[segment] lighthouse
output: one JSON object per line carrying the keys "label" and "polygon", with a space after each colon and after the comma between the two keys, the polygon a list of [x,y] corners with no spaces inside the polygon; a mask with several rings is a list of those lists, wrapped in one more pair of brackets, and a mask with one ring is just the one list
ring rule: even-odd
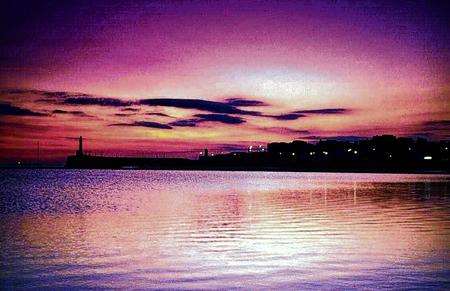
{"label": "lighthouse", "polygon": [[76,153],[77,156],[83,156],[83,139],[81,135],[79,138],[79,147]]}

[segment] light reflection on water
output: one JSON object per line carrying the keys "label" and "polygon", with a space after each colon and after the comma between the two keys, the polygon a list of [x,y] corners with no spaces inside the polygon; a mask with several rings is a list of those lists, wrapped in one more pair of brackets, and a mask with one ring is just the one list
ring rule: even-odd
{"label": "light reflection on water", "polygon": [[0,174],[1,268],[0,278],[3,287],[27,287],[50,288],[60,287],[89,288],[232,288],[334,288],[427,287],[444,288],[450,286],[450,209],[449,176],[435,175],[400,175],[309,173],[135,171],[2,170]]}

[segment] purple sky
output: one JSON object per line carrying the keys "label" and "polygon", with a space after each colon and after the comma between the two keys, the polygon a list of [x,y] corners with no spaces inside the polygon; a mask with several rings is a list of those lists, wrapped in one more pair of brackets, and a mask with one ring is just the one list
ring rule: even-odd
{"label": "purple sky", "polygon": [[432,139],[449,139],[449,133],[449,14],[444,2],[429,1],[165,1],[7,1],[1,4],[0,81],[1,94],[0,151],[4,157],[0,163],[12,160],[32,160],[36,154],[32,150],[39,139],[43,150],[43,160],[60,161],[74,149],[73,136],[87,136],[87,146],[93,152],[110,154],[141,155],[169,152],[173,155],[191,156],[205,146],[219,151],[239,148],[271,141],[343,136],[368,136],[385,133],[407,136],[425,136]]}

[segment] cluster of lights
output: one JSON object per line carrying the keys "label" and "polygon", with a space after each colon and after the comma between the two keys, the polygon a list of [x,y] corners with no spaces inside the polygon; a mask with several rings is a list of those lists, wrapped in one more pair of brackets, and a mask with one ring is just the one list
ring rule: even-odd
{"label": "cluster of lights", "polygon": [[[263,152],[267,150],[261,145],[258,146],[249,146],[248,150],[250,151],[248,152]],[[358,154],[358,150],[353,150],[352,148],[348,148],[346,152],[354,152],[352,153],[356,155]],[[427,155],[422,158],[425,160],[432,160],[432,156]],[[295,152],[290,152],[292,153],[287,153],[287,154],[292,156],[293,157],[297,156]],[[311,157],[312,156],[316,154],[315,150],[308,153]],[[326,156],[330,153],[327,151],[322,151],[323,156],[324,155]],[[389,159],[392,159],[393,156],[392,153],[387,153]],[[443,148],[444,151],[448,151],[448,147],[447,146]],[[376,151],[376,147],[371,147],[372,151]],[[200,152],[199,155],[204,155],[204,152]],[[413,149],[410,147],[408,147],[408,150],[410,151]],[[19,160],[17,163],[19,166],[21,163]],[[234,156],[238,155],[235,153],[233,153],[233,157]],[[280,151],[279,155],[282,156],[282,154]],[[211,154],[212,157],[215,154]],[[222,154],[224,154],[223,151]]]}
{"label": "cluster of lights", "polygon": [[265,147],[264,149],[263,145],[258,145],[260,146],[249,146],[248,151],[251,152],[265,152]]}
{"label": "cluster of lights", "polygon": [[[290,153],[291,156],[295,156],[296,155],[293,151],[292,153]],[[283,153],[280,152],[279,154],[281,157]],[[288,154],[289,155],[289,153],[285,153]]]}

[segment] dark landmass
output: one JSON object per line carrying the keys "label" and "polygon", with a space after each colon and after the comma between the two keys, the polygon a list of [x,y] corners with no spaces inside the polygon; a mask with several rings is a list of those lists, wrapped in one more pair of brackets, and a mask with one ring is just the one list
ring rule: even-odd
{"label": "dark landmass", "polygon": [[431,142],[424,139],[397,138],[389,134],[355,142],[350,142],[331,140],[320,141],[315,144],[298,141],[294,141],[290,143],[268,143],[267,149],[259,147],[247,152],[233,152],[225,154],[209,155],[207,148],[198,160],[178,158],[144,158],[122,157],[108,157],[89,155],[83,153],[81,136],[79,143],[79,149],[75,155],[67,157],[66,168],[87,169],[154,169],[177,170],[219,170],[242,171],[297,171],[342,172],[371,172],[428,173],[449,173],[449,141]]}

